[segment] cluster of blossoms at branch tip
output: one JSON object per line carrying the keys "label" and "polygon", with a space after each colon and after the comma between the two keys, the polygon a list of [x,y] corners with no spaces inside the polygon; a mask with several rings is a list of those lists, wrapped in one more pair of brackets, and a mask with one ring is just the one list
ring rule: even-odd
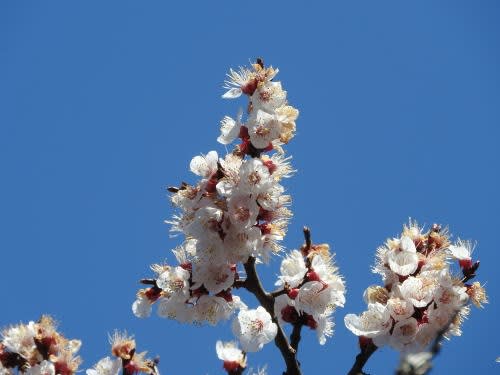
{"label": "cluster of blossoms at branch tip", "polygon": [[326,342],[326,338],[333,335],[333,326],[332,315],[336,307],[343,307],[345,302],[345,285],[338,272],[327,244],[314,245],[306,242],[302,247],[300,251],[294,250],[283,259],[280,269],[280,275],[275,285],[285,288],[286,294],[279,295],[275,301],[275,313],[281,322],[291,323],[293,325],[304,325],[316,330],[319,342],[322,346]]}
{"label": "cluster of blossoms at branch tip", "polygon": [[[383,276],[384,286],[371,286],[366,289],[364,297],[369,309],[360,315],[348,314],[345,318],[345,326],[359,337],[361,345],[371,342],[378,347],[389,345],[397,350],[407,353],[423,351],[437,336],[444,333],[445,337],[461,334],[460,326],[463,320],[470,312],[469,301],[478,307],[487,302],[486,292],[479,282],[468,283],[476,274],[480,262],[471,260],[473,247],[470,242],[458,240],[454,245],[450,242],[448,231],[435,223],[426,233],[414,221],[404,227],[400,237],[387,240],[386,244],[377,250],[377,261],[373,271]],[[453,275],[449,265],[454,259],[461,269],[461,276]]]}
{"label": "cluster of blossoms at branch tip", "polygon": [[86,371],[86,375],[118,375],[121,370],[123,375],[132,375],[140,373],[155,375],[160,375],[157,367],[158,359],[151,360],[146,358],[147,352],[137,353],[135,340],[132,336],[128,336],[126,332],[121,333],[116,331],[109,338],[111,346],[111,353],[116,358],[106,357],[101,359],[93,368]]}
{"label": "cluster of blossoms at branch tip", "polygon": [[73,375],[77,370],[81,362],[80,357],[75,356],[81,345],[80,340],[68,340],[56,330],[56,325],[53,319],[48,316],[42,316],[39,321],[35,322],[32,321],[27,324],[21,324],[10,326],[2,331],[2,340],[0,343],[0,375],[10,375],[14,374],[16,369],[19,373],[29,375]]}
{"label": "cluster of blossoms at branch tip", "polygon": [[291,202],[290,196],[285,194],[281,180],[294,174],[289,157],[285,157],[283,147],[294,135],[298,111],[287,103],[286,94],[280,83],[272,81],[278,70],[271,67],[265,68],[259,60],[251,69],[241,68],[238,72],[231,70],[226,83],[230,90],[222,97],[235,98],[245,93],[249,99],[246,116],[241,109],[235,119],[225,116],[221,122],[221,134],[217,140],[225,145],[239,140],[234,149],[224,157],[219,157],[216,151],[210,151],[206,155],[196,156],[191,160],[190,170],[201,179],[194,186],[183,182],[180,187],[170,188],[172,204],[180,210],[170,222],[173,232],[179,232],[184,235],[184,242],[173,251],[178,262],[177,266],[158,264],[151,266],[156,277],[141,281],[149,287],[139,291],[131,309],[137,317],[150,316],[152,303],[158,303],[158,314],[162,317],[174,319],[182,322],[215,324],[228,318],[239,310],[239,314],[233,325],[233,332],[239,336],[246,351],[257,350],[276,336],[276,325],[272,323],[269,313],[263,309],[249,310],[239,297],[233,294],[235,283],[239,280],[238,267],[251,257],[266,262],[283,249],[280,243],[284,236],[292,214],[288,207]]}

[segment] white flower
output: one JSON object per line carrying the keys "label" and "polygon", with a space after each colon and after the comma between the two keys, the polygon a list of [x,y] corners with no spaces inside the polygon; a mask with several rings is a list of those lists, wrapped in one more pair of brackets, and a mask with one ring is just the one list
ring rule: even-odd
{"label": "white flower", "polygon": [[279,208],[279,207],[289,203],[287,199],[291,198],[287,195],[282,195],[284,191],[283,185],[275,184],[265,191],[260,193],[257,198],[259,204],[264,210],[274,211]]}
{"label": "white flower", "polygon": [[132,306],[132,310],[135,316],[141,318],[146,318],[150,316],[151,315],[152,305],[150,301],[147,297],[143,296],[139,296],[134,302]]}
{"label": "white flower", "polygon": [[253,198],[247,194],[233,194],[228,200],[228,213],[231,223],[235,226],[240,230],[254,226],[256,222],[259,211],[259,207],[256,202],[255,198]]}
{"label": "white flower", "polygon": [[397,322],[394,327],[391,337],[391,346],[399,350],[404,349],[406,345],[411,343],[415,337],[417,333],[418,328],[418,324],[415,318],[410,317],[410,318],[403,320]]}
{"label": "white flower", "polygon": [[278,69],[273,69],[272,67],[264,68],[257,63],[256,64],[252,64],[253,70],[243,67],[239,67],[238,71],[231,69],[223,86],[229,90],[221,97],[229,99],[237,98],[243,94],[252,95],[257,87],[259,82],[264,85],[268,82],[272,80],[274,76],[278,73]]}
{"label": "white flower", "polygon": [[391,327],[391,317],[388,309],[383,305],[379,303],[368,304],[368,310],[364,312],[359,316],[352,314],[347,314],[344,319],[344,322],[347,328],[357,336],[364,336],[369,338],[373,338],[379,335],[383,335],[389,331]]}
{"label": "white flower", "polygon": [[210,151],[207,155],[203,156],[196,156],[191,160],[190,165],[190,170],[195,174],[204,178],[208,178],[216,172],[218,168],[217,164],[218,160],[218,155],[216,151]]}
{"label": "white flower", "polygon": [[191,289],[197,289],[203,285],[211,293],[215,294],[228,289],[233,285],[235,277],[235,270],[230,264],[224,263],[216,263],[199,261],[193,264],[194,265],[192,278],[193,284]]}
{"label": "white flower", "polygon": [[218,142],[222,144],[227,145],[234,141],[238,137],[240,130],[241,126],[242,110],[238,112],[237,120],[236,121],[230,117],[226,116],[221,120],[220,125],[221,135],[217,139]]}
{"label": "white flower", "polygon": [[455,245],[449,245],[448,249],[450,254],[455,258],[459,260],[470,260],[472,252],[473,246],[470,241],[464,241],[458,240],[457,244]]}
{"label": "white flower", "polygon": [[224,239],[224,247],[226,251],[227,259],[230,263],[246,262],[249,256],[255,254],[263,245],[263,238],[261,231],[258,227],[252,227],[243,231],[237,231],[233,230],[228,233]]}
{"label": "white flower", "polygon": [[121,358],[112,359],[109,357],[105,357],[98,362],[94,367],[94,368],[86,370],[86,375],[118,375],[120,371],[122,366],[122,362]]}
{"label": "white flower", "polygon": [[446,287],[440,286],[436,291],[434,300],[438,305],[442,305],[451,309],[456,310],[458,309],[468,302],[469,298],[467,292],[467,288],[463,286],[453,285],[455,286]]}
{"label": "white flower", "polygon": [[408,318],[412,316],[414,312],[414,308],[411,302],[407,300],[402,299],[395,297],[391,297],[387,302],[387,307],[392,317],[397,321],[403,320]]}
{"label": "white flower", "polygon": [[277,120],[276,116],[260,110],[257,110],[253,116],[249,119],[247,124],[251,143],[258,149],[264,149],[274,140],[280,137],[279,136],[281,131],[281,123]]}
{"label": "white flower", "polygon": [[317,281],[309,281],[301,287],[295,300],[295,306],[298,311],[305,312],[316,317],[323,314],[328,310],[333,310],[335,306],[343,306],[345,299],[342,291],[337,290],[327,284]]}
{"label": "white flower", "polygon": [[29,368],[25,371],[24,370],[24,374],[29,375],[55,375],[55,368],[53,363],[49,361],[45,360],[41,362],[41,363]]}
{"label": "white flower", "polygon": [[164,290],[170,297],[183,298],[187,298],[189,295],[189,282],[190,272],[186,270],[179,266],[175,267],[172,267],[160,274],[156,282],[158,287]]}
{"label": "white flower", "polygon": [[242,89],[253,77],[253,72],[249,69],[245,67],[239,67],[238,71],[231,69],[227,75],[228,80],[225,80],[224,87],[228,89],[228,91],[222,95],[222,98],[229,99],[233,99],[238,97],[242,95]]}
{"label": "white flower", "polygon": [[431,277],[426,277],[420,274],[419,277],[414,277],[410,276],[399,286],[399,290],[403,298],[409,300],[414,306],[419,308],[427,306],[434,298],[434,293],[437,287],[437,280]]}
{"label": "white flower", "polygon": [[224,362],[224,368],[228,371],[233,371],[239,368],[246,368],[246,357],[242,351],[238,348],[236,342],[223,342],[219,340],[216,343],[216,351],[218,358]]}
{"label": "white flower", "polygon": [[283,259],[280,268],[280,272],[281,274],[275,284],[276,285],[282,287],[287,283],[292,289],[299,285],[301,281],[302,281],[307,270],[305,263],[304,258],[300,252],[294,249],[288,256]]}
{"label": "white flower", "polygon": [[418,343],[417,347],[424,348],[428,346],[436,337],[439,329],[436,325],[430,323],[424,323],[419,325],[417,334],[415,337],[415,342]]}
{"label": "white flower", "polygon": [[246,192],[252,194],[258,194],[268,189],[272,184],[268,168],[264,165],[261,160],[256,158],[251,159],[247,160],[242,164],[240,171],[240,182],[239,187],[241,190],[241,192]]}
{"label": "white flower", "polygon": [[415,246],[412,239],[404,235],[401,239],[399,249],[389,251],[387,255],[390,269],[397,274],[403,276],[407,276],[413,273],[417,270],[419,261]]}
{"label": "white flower", "polygon": [[157,312],[158,316],[169,319],[174,319],[180,322],[191,323],[193,320],[193,310],[195,309],[190,308],[186,302],[175,299],[166,298],[162,298],[158,300],[158,305]]}
{"label": "white flower", "polygon": [[196,239],[200,240],[205,237],[210,237],[211,239],[219,237],[219,233],[221,229],[220,225],[223,219],[223,211],[215,207],[211,207],[207,206],[197,210],[195,216],[193,220],[184,230],[185,234],[189,235]]}
{"label": "white flower", "polygon": [[23,356],[27,358],[30,354],[35,348],[34,338],[37,332],[36,323],[32,321],[27,324],[21,324],[14,326],[8,328],[2,332],[3,339],[2,343],[10,352],[18,353]]}
{"label": "white flower", "polygon": [[272,322],[270,314],[260,305],[257,309],[251,310],[241,310],[232,325],[232,330],[234,335],[239,338],[243,350],[247,352],[255,352],[261,350],[264,344],[268,343],[274,339],[277,333],[277,325]]}
{"label": "white flower", "polygon": [[230,197],[234,189],[238,183],[240,178],[239,174],[240,170],[243,160],[239,156],[231,154],[227,154],[224,159],[220,159],[220,165],[221,165],[224,177],[219,180],[216,186],[217,193],[224,197]]}
{"label": "white flower", "polygon": [[191,263],[196,255],[197,240],[192,238],[193,239],[187,239],[182,245],[178,246],[174,249],[172,251],[177,261],[181,264]]}
{"label": "white flower", "polygon": [[197,242],[197,254],[195,259],[192,263],[201,262],[217,264],[222,263],[227,263],[227,255],[224,246],[224,242],[219,238],[209,238],[205,237],[203,238],[199,238]]}
{"label": "white flower", "polygon": [[234,311],[239,305],[239,299],[237,296],[233,296],[233,302],[227,302],[224,298],[216,296],[202,295],[198,300],[194,308],[194,321],[201,323],[205,321],[212,325],[216,325],[219,321],[228,319]]}
{"label": "white flower", "polygon": [[286,97],[287,93],[282,89],[281,82],[275,82],[269,81],[264,84],[256,89],[254,93],[251,97],[251,101],[254,109],[261,110],[271,113],[275,111],[277,108],[282,106],[286,104]]}
{"label": "white flower", "polygon": [[[200,186],[193,187],[195,186],[186,185],[175,193],[171,195],[170,199],[173,205],[180,208],[184,211],[189,211],[193,209],[198,205],[203,193]],[[177,223],[180,218],[173,217],[176,219],[174,220],[170,220],[165,222],[173,225],[173,229],[180,230],[182,223]],[[174,228],[178,226],[180,228]]]}
{"label": "white flower", "polygon": [[334,288],[339,291],[344,292],[345,288],[344,284],[341,278],[337,273],[337,267],[333,263],[333,258],[329,255],[324,255],[318,254],[313,257],[311,264],[311,269],[318,275],[321,280]]}

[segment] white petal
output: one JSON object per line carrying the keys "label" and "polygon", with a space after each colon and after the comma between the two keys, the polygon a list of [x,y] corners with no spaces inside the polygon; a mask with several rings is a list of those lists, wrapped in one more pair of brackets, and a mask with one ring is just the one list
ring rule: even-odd
{"label": "white petal", "polygon": [[416,248],[414,243],[412,239],[411,238],[407,236],[403,236],[401,239],[401,242],[400,247],[402,251],[416,253]]}
{"label": "white petal", "polygon": [[388,255],[388,261],[390,269],[397,274],[403,276],[407,276],[413,273],[417,270],[418,266],[418,257],[416,253],[407,251],[399,251],[391,251]]}
{"label": "white petal", "polygon": [[139,318],[146,318],[150,316],[151,315],[151,311],[152,309],[151,304],[147,298],[139,298],[133,303],[132,307],[132,310],[135,316]]}
{"label": "white petal", "polygon": [[240,88],[232,88],[222,95],[222,98],[227,99],[231,99],[238,98],[240,95],[241,97],[242,92]]}
{"label": "white petal", "polygon": [[217,152],[215,151],[210,151],[205,157],[208,166],[211,170],[215,170],[217,168],[218,156]]}
{"label": "white petal", "polygon": [[199,176],[205,177],[208,174],[209,170],[207,162],[203,156],[196,156],[191,160],[190,165],[190,171]]}

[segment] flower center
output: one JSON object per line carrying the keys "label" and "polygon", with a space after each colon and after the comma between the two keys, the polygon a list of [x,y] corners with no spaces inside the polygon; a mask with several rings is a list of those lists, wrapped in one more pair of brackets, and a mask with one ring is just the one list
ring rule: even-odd
{"label": "flower center", "polygon": [[262,332],[264,328],[264,322],[260,319],[256,319],[251,322],[250,326],[252,333],[257,334]]}

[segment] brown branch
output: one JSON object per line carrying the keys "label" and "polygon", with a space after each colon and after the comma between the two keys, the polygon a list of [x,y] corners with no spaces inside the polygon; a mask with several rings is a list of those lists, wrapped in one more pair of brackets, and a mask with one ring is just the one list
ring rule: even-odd
{"label": "brown branch", "polygon": [[245,281],[239,283],[239,287],[243,287],[255,296],[259,302],[267,311],[271,316],[273,321],[277,326],[277,334],[275,338],[275,344],[279,349],[286,364],[286,370],[282,375],[301,375],[301,372],[299,364],[296,358],[296,350],[290,345],[286,336],[274,312],[274,299],[273,295],[265,291],[256,270],[255,264],[256,260],[255,257],[249,257],[248,261],[243,265],[247,275]]}
{"label": "brown branch", "polygon": [[357,356],[354,364],[351,369],[348,373],[348,375],[367,375],[362,371],[364,366],[373,353],[377,350],[377,346],[373,343],[371,339],[368,339],[366,342],[362,342],[362,339],[360,339],[360,345],[361,349],[359,354]]}
{"label": "brown branch", "polygon": [[293,349],[294,349],[296,353],[298,351],[298,347],[301,339],[301,330],[304,324],[301,320],[293,325],[293,330],[290,337],[290,344]]}

